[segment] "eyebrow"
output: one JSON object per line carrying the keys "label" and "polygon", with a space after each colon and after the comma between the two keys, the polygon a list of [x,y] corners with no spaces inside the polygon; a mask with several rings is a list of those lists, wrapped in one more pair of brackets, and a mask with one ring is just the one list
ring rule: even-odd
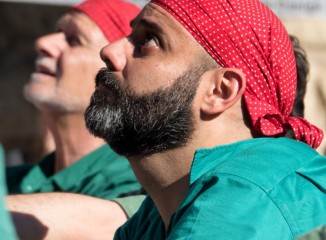
{"label": "eyebrow", "polygon": [[150,21],[146,19],[142,19],[138,20],[137,18],[133,20],[130,22],[130,26],[132,29],[135,25],[137,22],[137,24],[147,28],[149,28],[156,31],[157,32],[161,33],[163,32],[163,28],[158,24],[154,22]]}

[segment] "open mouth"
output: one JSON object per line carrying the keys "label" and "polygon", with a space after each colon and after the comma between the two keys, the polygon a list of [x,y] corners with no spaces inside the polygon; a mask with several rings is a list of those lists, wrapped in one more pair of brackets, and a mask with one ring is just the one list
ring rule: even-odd
{"label": "open mouth", "polygon": [[39,73],[48,75],[53,76],[55,76],[55,74],[46,67],[41,65],[37,65],[39,66],[36,66],[36,72]]}
{"label": "open mouth", "polygon": [[37,73],[45,74],[46,75],[53,76],[53,77],[56,75],[45,71],[38,71]]}

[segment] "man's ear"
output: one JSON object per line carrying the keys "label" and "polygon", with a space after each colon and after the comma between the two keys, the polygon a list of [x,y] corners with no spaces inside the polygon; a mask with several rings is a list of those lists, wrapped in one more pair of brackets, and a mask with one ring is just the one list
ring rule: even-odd
{"label": "man's ear", "polygon": [[201,106],[201,111],[205,114],[217,114],[223,112],[238,102],[242,95],[245,89],[246,85],[246,80],[245,76],[241,70],[234,68],[217,68],[214,73],[209,77],[211,77],[210,81],[209,86],[206,90],[204,99]]}

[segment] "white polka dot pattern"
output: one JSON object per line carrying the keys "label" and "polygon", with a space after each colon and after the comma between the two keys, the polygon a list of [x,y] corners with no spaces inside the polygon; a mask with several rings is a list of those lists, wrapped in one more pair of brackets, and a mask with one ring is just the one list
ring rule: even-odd
{"label": "white polka dot pattern", "polygon": [[284,133],[286,129],[292,128],[295,134],[296,139],[304,142],[317,149],[323,137],[322,131],[302,118],[289,117],[293,107],[296,89],[296,67],[293,49],[288,34],[280,21],[267,7],[257,0],[152,0],[151,2],[160,6],[168,12],[186,28],[192,35],[222,67],[233,67],[241,69],[247,78],[247,86],[244,95],[245,102],[251,119],[253,130],[265,136],[272,136]]}

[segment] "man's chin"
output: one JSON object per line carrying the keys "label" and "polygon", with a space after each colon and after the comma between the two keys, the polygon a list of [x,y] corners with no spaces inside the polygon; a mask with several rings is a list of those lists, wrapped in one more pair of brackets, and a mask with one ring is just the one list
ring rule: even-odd
{"label": "man's chin", "polygon": [[42,83],[52,81],[56,81],[56,76],[48,74],[35,72],[31,74],[29,83]]}
{"label": "man's chin", "polygon": [[30,81],[25,84],[23,89],[23,93],[26,100],[34,104],[34,103],[38,102],[42,102],[53,95],[53,92],[56,87],[56,78],[53,76],[45,74],[39,73],[33,73],[32,75],[31,73]]}
{"label": "man's chin", "polygon": [[45,91],[44,87],[40,87],[40,85],[33,82],[30,82],[26,84],[23,89],[23,93],[25,100],[29,102],[39,109],[40,109],[40,106],[47,105],[44,103],[47,103],[49,98],[50,98],[51,94],[49,91]]}

